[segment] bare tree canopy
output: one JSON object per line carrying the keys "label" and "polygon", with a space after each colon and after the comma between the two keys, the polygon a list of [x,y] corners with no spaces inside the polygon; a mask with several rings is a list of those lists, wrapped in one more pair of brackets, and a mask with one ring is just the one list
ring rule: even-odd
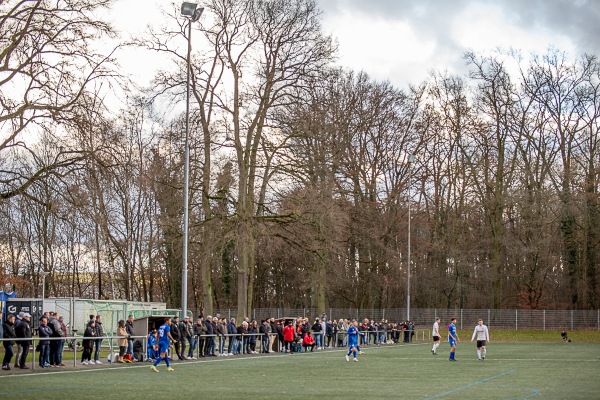
{"label": "bare tree canopy", "polygon": [[[24,193],[31,184],[63,170],[70,165],[83,159],[81,152],[64,142],[64,131],[83,125],[83,109],[93,108],[100,113],[101,102],[95,95],[103,84],[110,85],[108,78],[114,74],[109,67],[111,54],[95,53],[92,43],[102,37],[111,35],[112,31],[109,25],[94,18],[94,11],[111,6],[113,0],[89,1],[40,1],[22,0],[18,1],[3,1],[0,5],[0,151],[2,161],[0,179],[0,197],[7,198]],[[52,159],[40,160],[33,144],[43,136],[51,137],[58,150]],[[33,157],[42,163],[31,169],[26,166]]]}
{"label": "bare tree canopy", "polygon": [[600,65],[593,54],[575,58],[556,49],[524,59],[514,53],[465,54],[466,77],[433,71],[427,79],[404,90],[336,64],[336,40],[323,32],[321,13],[314,0],[212,0],[204,3],[204,15],[198,22],[180,17],[176,3],[165,13],[164,24],[130,41],[139,49],[158,51],[167,61],[144,89],[135,90],[117,74],[111,51],[99,50],[98,41],[113,36],[112,28],[96,16],[113,6],[112,1],[13,1],[0,2],[0,240],[0,277],[15,284],[22,295],[40,296],[40,272],[47,272],[46,295],[164,301],[171,307],[180,306],[183,262],[183,181],[187,44],[191,45],[190,80],[189,305],[200,313],[232,307],[243,318],[255,307],[325,307],[402,308],[410,280],[413,307],[455,308],[508,307],[597,309],[600,305],[600,166]]}

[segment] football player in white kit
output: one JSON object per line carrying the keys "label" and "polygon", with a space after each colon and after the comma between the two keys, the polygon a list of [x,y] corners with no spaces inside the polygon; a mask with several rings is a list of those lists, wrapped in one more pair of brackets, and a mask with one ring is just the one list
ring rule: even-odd
{"label": "football player in white kit", "polygon": [[441,336],[439,332],[439,323],[442,319],[439,317],[437,317],[433,325],[432,333],[432,337],[434,342],[431,352],[433,355],[437,355],[437,351],[436,351],[440,344],[440,340]]}
{"label": "football player in white kit", "polygon": [[489,342],[490,338],[489,337],[489,331],[486,325],[483,324],[483,320],[479,318],[478,323],[475,327],[472,337],[471,342],[473,342],[477,337],[477,356],[479,361],[484,361],[486,356],[486,342]]}

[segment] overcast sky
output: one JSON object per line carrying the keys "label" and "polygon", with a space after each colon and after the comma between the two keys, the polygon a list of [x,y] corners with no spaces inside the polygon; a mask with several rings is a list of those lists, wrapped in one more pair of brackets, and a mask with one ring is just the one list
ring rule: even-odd
{"label": "overcast sky", "polygon": [[542,53],[552,46],[568,52],[576,58],[584,53],[599,54],[600,46],[600,1],[596,0],[370,0],[318,0],[323,12],[325,30],[332,33],[339,41],[341,63],[357,70],[363,70],[378,80],[387,79],[403,88],[409,83],[416,84],[424,80],[432,69],[460,73],[465,71],[462,55],[469,50],[489,54],[497,48],[521,50],[526,56],[532,52]]}
{"label": "overcast sky", "polygon": [[[600,54],[600,0],[317,0],[323,12],[323,29],[338,39],[341,65],[358,71],[363,70],[376,80],[387,80],[404,89],[408,84],[417,84],[426,78],[431,70],[447,71],[451,73],[465,73],[464,52],[471,50],[488,55],[498,48],[505,49],[513,48],[528,56],[531,52],[543,53],[551,46],[566,51],[574,58],[584,53]],[[118,0],[116,13],[121,17],[114,19],[115,24],[124,34],[139,31],[147,23],[161,18],[157,7],[151,7],[152,2],[168,7],[172,0]],[[124,62],[127,69],[144,69],[148,72],[149,59],[137,55]],[[143,19],[132,19],[128,10],[134,7],[147,13]]]}

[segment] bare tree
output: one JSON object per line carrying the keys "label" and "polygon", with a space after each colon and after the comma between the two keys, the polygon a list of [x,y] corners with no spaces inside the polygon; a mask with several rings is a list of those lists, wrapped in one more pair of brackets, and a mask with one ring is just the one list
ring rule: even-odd
{"label": "bare tree", "polygon": [[3,155],[2,173],[0,177],[0,197],[6,198],[25,193],[30,185],[82,159],[82,154],[75,152],[63,153],[49,163],[27,173],[15,163],[15,154],[24,154],[35,157],[31,146],[31,139],[44,132],[52,131],[60,135],[62,129],[53,130],[50,126],[72,126],[78,116],[77,109],[84,106],[85,97],[94,94],[105,79],[114,75],[110,68],[111,57],[95,53],[89,43],[103,35],[112,35],[111,26],[94,18],[94,11],[111,6],[112,0],[90,1],[46,1],[13,0],[0,2],[0,104],[0,151]]}

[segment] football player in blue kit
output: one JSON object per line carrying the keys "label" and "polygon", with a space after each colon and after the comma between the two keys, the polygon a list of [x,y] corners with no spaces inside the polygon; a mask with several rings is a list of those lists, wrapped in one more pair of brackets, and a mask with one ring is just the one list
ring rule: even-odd
{"label": "football player in blue kit", "polygon": [[157,347],[159,351],[159,355],[151,368],[151,371],[158,372],[157,365],[164,359],[167,366],[167,371],[170,372],[175,371],[171,367],[169,358],[167,353],[172,341],[174,343],[176,342],[171,335],[170,330],[171,322],[171,318],[167,317],[163,325],[161,325],[156,334],[156,341],[157,345],[154,347]]}
{"label": "football player in blue kit", "polygon": [[358,340],[359,332],[357,326],[358,324],[356,320],[352,320],[351,324],[349,325],[347,333],[348,337],[348,343],[349,349],[345,359],[350,362],[349,356],[353,353],[353,361],[358,362],[357,355],[358,344]]}
{"label": "football player in blue kit", "polygon": [[450,361],[456,361],[455,358],[455,352],[457,343],[461,341],[458,337],[456,329],[456,318],[452,318],[450,323],[448,327],[448,338],[451,349],[449,360]]}

